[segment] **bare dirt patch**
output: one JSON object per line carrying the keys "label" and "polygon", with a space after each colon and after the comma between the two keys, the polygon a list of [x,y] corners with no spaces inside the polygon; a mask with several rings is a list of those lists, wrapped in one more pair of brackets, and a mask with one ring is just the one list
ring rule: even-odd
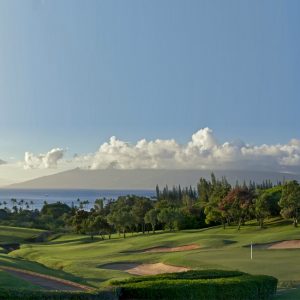
{"label": "bare dirt patch", "polygon": [[147,249],[142,252],[147,253],[155,253],[164,252],[166,253],[171,252],[175,252],[188,251],[198,249],[200,248],[200,246],[196,244],[189,244],[191,245],[187,245],[175,247],[156,247]]}
{"label": "bare dirt patch", "polygon": [[166,273],[183,272],[190,270],[189,268],[177,266],[168,265],[163,263],[143,264],[131,262],[119,262],[117,263],[112,263],[99,266],[100,268],[114,270],[123,271],[133,275],[153,275]]}
{"label": "bare dirt patch", "polygon": [[10,267],[1,266],[0,268],[14,276],[18,277],[27,281],[34,285],[41,287],[42,289],[51,290],[74,291],[86,291],[93,290],[93,288],[86,286],[70,281],[59,278],[38,273],[16,268]]}
{"label": "bare dirt patch", "polygon": [[191,269],[188,269],[190,268],[176,266],[168,265],[161,263],[156,263],[154,264],[141,264],[133,268],[126,270],[129,274],[138,275],[153,275],[166,273],[185,272]]}
{"label": "bare dirt patch", "polygon": [[300,247],[300,240],[291,240],[287,241],[283,241],[275,243],[268,247],[268,249],[299,249]]}

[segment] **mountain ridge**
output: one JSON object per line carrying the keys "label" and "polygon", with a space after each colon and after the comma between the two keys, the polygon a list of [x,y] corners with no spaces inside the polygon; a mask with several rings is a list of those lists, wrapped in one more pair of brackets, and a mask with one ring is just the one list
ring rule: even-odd
{"label": "mountain ridge", "polygon": [[[52,189],[72,189],[76,188],[81,189],[154,189],[156,185],[163,186],[167,185],[170,186],[176,185],[187,186],[195,186],[201,177],[209,178],[212,170],[184,170],[150,169],[134,169],[126,170],[114,169],[86,170],[77,168],[66,171],[45,176],[19,183],[9,185],[1,188],[30,189],[41,189],[45,188]],[[217,170],[213,171],[217,178],[226,177],[231,184],[235,184],[237,180],[241,183],[244,181],[248,182],[251,180],[260,183],[264,180],[270,180],[274,183],[281,181],[294,179],[300,181],[300,174],[295,174],[275,172],[224,170]]]}

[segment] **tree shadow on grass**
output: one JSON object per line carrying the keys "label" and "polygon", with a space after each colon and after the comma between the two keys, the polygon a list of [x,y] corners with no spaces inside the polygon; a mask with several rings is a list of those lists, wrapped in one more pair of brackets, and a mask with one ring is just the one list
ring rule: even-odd
{"label": "tree shadow on grass", "polygon": [[67,240],[57,241],[51,241],[42,243],[40,244],[47,245],[55,245],[64,244],[73,243],[84,244],[93,243],[103,241],[105,240],[99,237],[94,237],[94,239],[90,239],[92,238],[88,236],[78,239],[76,238]]}
{"label": "tree shadow on grass", "polygon": [[114,263],[108,263],[100,265],[97,266],[97,268],[110,270],[125,271],[129,269],[135,268],[136,267],[142,263],[132,262],[116,262]]}
{"label": "tree shadow on grass", "polygon": [[21,258],[17,258],[9,256],[3,257],[4,256],[1,257],[6,259],[4,260],[0,260],[0,266],[6,266],[13,267],[26,270],[35,272],[60,278],[87,285],[86,280],[82,278],[66,272],[60,269],[53,269],[46,266],[40,263],[32,261],[29,261]]}

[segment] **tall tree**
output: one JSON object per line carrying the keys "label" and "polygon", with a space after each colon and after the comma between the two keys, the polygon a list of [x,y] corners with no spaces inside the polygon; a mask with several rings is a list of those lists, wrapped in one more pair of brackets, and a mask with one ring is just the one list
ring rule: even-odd
{"label": "tall tree", "polygon": [[298,225],[299,214],[300,208],[300,187],[298,182],[294,180],[292,181],[286,182],[283,186],[282,191],[282,195],[279,204],[282,209],[281,210],[281,215],[285,218],[292,218],[294,226],[297,227]]}
{"label": "tall tree", "polygon": [[227,216],[227,212],[222,205],[222,199],[227,195],[231,188],[230,184],[227,181],[225,177],[220,181],[214,179],[214,183],[212,191],[209,197],[209,199],[206,205],[204,210],[206,217],[205,223],[209,224],[211,222],[219,222],[223,224],[223,228],[225,229],[225,224],[228,219]]}
{"label": "tall tree", "polygon": [[175,229],[176,225],[176,221],[177,221],[180,215],[177,209],[171,208],[163,208],[159,213],[157,217],[160,222],[164,224],[165,224],[165,228],[171,230]]}
{"label": "tall tree", "polygon": [[159,200],[160,198],[160,190],[158,184],[156,186],[156,199]]}
{"label": "tall tree", "polygon": [[158,214],[158,211],[156,209],[152,209],[148,211],[145,215],[144,219],[146,224],[151,224],[152,230],[154,234],[155,232],[155,228],[157,224],[158,220],[157,218]]}
{"label": "tall tree", "polygon": [[230,191],[225,198],[224,197],[221,204],[225,209],[225,210],[231,217],[235,219],[238,224],[238,230],[240,230],[241,225],[246,219],[251,217],[252,212],[253,208],[253,196],[252,192],[248,189],[237,187]]}
{"label": "tall tree", "polygon": [[123,237],[126,238],[126,230],[131,227],[133,223],[132,220],[132,216],[129,211],[128,211],[120,209],[114,211],[108,215],[108,223],[115,226],[115,227],[118,231],[123,233]]}
{"label": "tall tree", "polygon": [[141,225],[143,235],[145,232],[145,219],[144,219],[147,212],[148,211],[153,207],[153,204],[151,200],[147,198],[139,197],[135,197],[135,201],[132,208],[132,214],[135,218],[136,222]]}
{"label": "tall tree", "polygon": [[76,233],[82,233],[84,232],[86,228],[86,224],[85,223],[89,216],[89,214],[87,211],[83,210],[77,210],[75,214],[71,219],[71,223]]}
{"label": "tall tree", "polygon": [[198,195],[200,202],[201,206],[203,207],[208,203],[211,192],[211,183],[206,180],[205,178],[200,178],[199,182],[197,185]]}
{"label": "tall tree", "polygon": [[260,228],[263,228],[264,220],[267,217],[271,215],[270,207],[270,203],[268,200],[268,196],[266,192],[260,191],[257,195],[254,201],[254,208],[256,217],[259,223]]}

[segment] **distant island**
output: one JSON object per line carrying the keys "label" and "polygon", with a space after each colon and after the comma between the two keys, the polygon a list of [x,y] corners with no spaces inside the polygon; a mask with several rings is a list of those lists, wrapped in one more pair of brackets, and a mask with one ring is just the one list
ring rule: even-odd
{"label": "distant island", "polygon": [[[37,189],[126,189],[153,189],[158,184],[162,186],[167,185],[172,186],[176,185],[189,186],[196,186],[200,177],[209,178],[212,170],[173,170],[151,169],[122,170],[118,169],[86,170],[77,168],[69,171],[62,172],[52,175],[40,177],[35,179],[7,186],[8,188]],[[245,171],[227,170],[217,171],[213,170],[217,177],[226,176],[227,180],[234,185],[236,181],[245,182],[253,181],[260,182],[267,179],[271,181],[275,184],[279,181],[291,179],[300,181],[300,174],[295,174],[275,172]]]}

